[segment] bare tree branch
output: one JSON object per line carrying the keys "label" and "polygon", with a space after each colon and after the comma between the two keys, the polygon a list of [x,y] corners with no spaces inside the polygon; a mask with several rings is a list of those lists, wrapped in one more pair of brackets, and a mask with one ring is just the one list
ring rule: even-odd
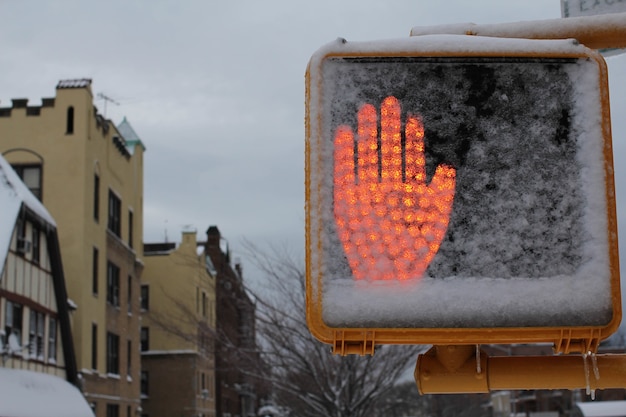
{"label": "bare tree branch", "polygon": [[423,348],[418,346],[385,346],[378,348],[374,356],[350,356],[344,357],[332,355],[329,347],[316,340],[309,331],[306,322],[304,303],[305,293],[304,264],[289,254],[286,249],[278,250],[274,248],[263,250],[249,242],[244,242],[246,254],[263,274],[263,288],[254,292],[257,305],[257,334],[264,353],[263,357],[272,371],[271,378],[279,404],[287,406],[300,416],[368,417],[372,415],[375,404],[390,392]]}

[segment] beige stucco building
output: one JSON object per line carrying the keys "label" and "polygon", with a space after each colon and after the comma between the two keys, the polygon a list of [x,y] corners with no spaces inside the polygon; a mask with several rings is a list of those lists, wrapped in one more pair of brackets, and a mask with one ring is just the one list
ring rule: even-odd
{"label": "beige stucco building", "polygon": [[54,98],[42,98],[41,105],[29,106],[27,99],[13,99],[11,107],[0,108],[0,152],[11,164],[33,193],[40,198],[57,222],[59,240],[62,250],[68,295],[78,308],[73,317],[73,331],[76,356],[84,394],[98,417],[137,416],[140,412],[139,296],[142,267],[140,248],[143,231],[143,145],[126,120],[118,127],[98,113],[93,103],[90,79],[59,81]]}
{"label": "beige stucco building", "polygon": [[142,407],[145,416],[215,417],[215,358],[214,354],[215,318],[215,270],[210,258],[204,254],[204,247],[198,248],[195,229],[183,232],[180,246],[170,243],[144,244],[145,267],[142,279],[142,392]]}

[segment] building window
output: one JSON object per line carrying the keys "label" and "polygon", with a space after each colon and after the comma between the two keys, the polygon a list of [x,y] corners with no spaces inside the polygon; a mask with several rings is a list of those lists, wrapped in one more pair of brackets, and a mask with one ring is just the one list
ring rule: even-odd
{"label": "building window", "polygon": [[106,417],[119,417],[119,405],[117,404],[107,404],[106,411]]}
{"label": "building window", "polygon": [[26,238],[26,223],[24,219],[21,218],[16,221],[16,239],[17,237],[16,246],[16,251],[20,256],[24,256],[26,252],[30,251],[30,242]]}
{"label": "building window", "polygon": [[41,230],[35,225],[33,225],[32,230],[31,238],[32,248],[32,261],[37,264],[41,263],[40,262],[40,253],[41,249],[40,242],[40,236]]}
{"label": "building window", "polygon": [[114,374],[119,374],[119,336],[110,332],[107,332],[107,373]]}
{"label": "building window", "polygon": [[12,353],[17,353],[21,350],[22,322],[22,305],[6,300],[5,317],[5,336],[6,340],[5,343]]}
{"label": "building window", "polygon": [[149,349],[149,328],[147,327],[141,327],[140,335],[141,351],[148,351]]}
{"label": "building window", "polygon": [[66,125],[66,134],[73,134],[74,130],[74,108],[73,106],[69,106],[67,110]]}
{"label": "building window", "polygon": [[42,169],[40,164],[35,165],[29,164],[31,165],[12,165],[13,169],[31,192],[36,197],[41,201],[42,199]]}
{"label": "building window", "polygon": [[149,375],[148,371],[141,371],[140,391],[142,395],[149,395]]}
{"label": "building window", "polygon": [[57,357],[57,321],[53,318],[49,318],[48,342],[48,361],[51,363],[56,363]]}
{"label": "building window", "polygon": [[127,310],[130,315],[132,312],[132,276],[130,275],[128,276],[127,289]]}
{"label": "building window", "polygon": [[99,272],[98,274],[99,266],[99,251],[98,249],[94,247],[93,249],[92,256],[92,291],[94,295],[98,294],[98,278]]}
{"label": "building window", "polygon": [[29,350],[30,358],[42,361],[44,360],[44,343],[45,321],[45,316],[43,313],[35,311],[31,309],[30,312],[29,341]]}
{"label": "building window", "polygon": [[205,292],[202,292],[202,316],[206,318],[207,317],[208,305],[208,298]]}
{"label": "building window", "polygon": [[120,274],[120,270],[118,266],[109,261],[107,263],[107,302],[115,307],[119,307],[119,296]]}
{"label": "building window", "polygon": [[99,203],[100,191],[100,179],[98,174],[94,174],[94,183],[93,208],[93,212],[94,220],[99,221],[99,209],[100,201]]}
{"label": "building window", "polygon": [[116,235],[116,236],[121,237],[121,201],[119,197],[111,190],[109,190],[108,205],[108,229]]}
{"label": "building window", "polygon": [[133,211],[129,209],[128,216],[128,221],[129,219],[128,228],[128,243],[130,248],[133,248],[133,227],[134,223],[133,216]]}
{"label": "building window", "polygon": [[131,377],[132,375],[132,363],[131,359],[132,355],[132,343],[129,339],[127,342],[127,366],[126,373],[127,371],[127,376]]}
{"label": "building window", "polygon": [[92,324],[92,331],[91,340],[92,344],[91,349],[91,357],[92,369],[97,370],[97,357],[98,335],[97,324],[93,323],[95,324]]}
{"label": "building window", "polygon": [[145,311],[149,311],[149,286],[147,285],[141,285],[140,304],[141,309]]}

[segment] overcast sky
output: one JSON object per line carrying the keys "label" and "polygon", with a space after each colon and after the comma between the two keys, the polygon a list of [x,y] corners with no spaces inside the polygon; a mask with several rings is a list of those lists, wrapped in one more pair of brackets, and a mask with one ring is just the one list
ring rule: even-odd
{"label": "overcast sky", "polygon": [[[236,252],[243,237],[258,244],[290,245],[299,254],[304,247],[304,70],[313,51],[340,36],[350,41],[407,37],[412,27],[464,22],[491,23],[560,18],[560,0],[446,0],[335,1],[257,0],[212,1],[208,0],[83,1],[45,0],[34,1],[0,0],[0,106],[10,106],[10,98],[29,98],[34,105],[43,97],[53,97],[57,81],[69,78],[92,78],[95,105],[117,124],[126,116],[147,147],[145,158],[144,241],[149,242],[164,241],[166,230],[169,241],[179,241],[184,226],[196,227],[201,239],[209,225],[217,225]],[[623,121],[613,125],[618,182],[626,132]],[[624,81],[611,87],[614,106],[624,112]],[[626,69],[626,55],[609,59],[611,68]],[[101,92],[120,104],[106,103],[96,97]]]}

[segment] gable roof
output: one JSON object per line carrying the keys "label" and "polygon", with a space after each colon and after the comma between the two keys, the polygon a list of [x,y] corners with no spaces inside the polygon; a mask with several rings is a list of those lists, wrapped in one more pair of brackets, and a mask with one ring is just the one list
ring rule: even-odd
{"label": "gable roof", "polygon": [[7,254],[9,249],[14,228],[21,209],[24,206],[44,223],[56,227],[56,223],[51,215],[43,205],[30,191],[15,172],[8,162],[0,155],[0,212],[3,214],[0,217],[0,271],[2,271]]}

